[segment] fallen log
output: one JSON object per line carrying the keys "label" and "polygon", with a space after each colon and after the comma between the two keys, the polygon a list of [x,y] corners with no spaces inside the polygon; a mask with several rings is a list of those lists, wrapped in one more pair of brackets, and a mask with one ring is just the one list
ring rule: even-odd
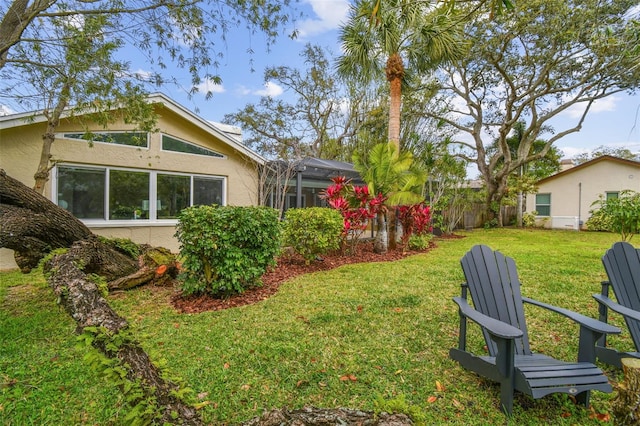
{"label": "fallen log", "polygon": [[393,414],[381,413],[377,416],[375,413],[343,408],[331,409],[325,409],[313,407],[305,407],[301,409],[290,411],[286,408],[272,410],[242,424],[244,426],[327,426],[336,425],[345,426],[349,425],[356,426],[408,426],[413,424],[410,418],[403,414]]}
{"label": "fallen log", "polygon": [[75,321],[77,326],[76,331],[80,334],[85,332],[94,333],[86,340],[100,353],[109,359],[115,360],[120,371],[124,371],[128,385],[118,384],[124,393],[131,384],[141,391],[141,395],[127,400],[132,406],[147,401],[154,401],[153,420],[163,424],[203,425],[202,420],[195,408],[177,396],[180,389],[179,385],[163,377],[162,373],[152,362],[147,354],[141,347],[127,332],[129,326],[127,321],[112,309],[96,284],[91,281],[83,268],[90,267],[100,256],[99,252],[100,244],[93,244],[89,241],[78,241],[65,253],[54,256],[45,263],[44,268],[49,283],[62,306]]}
{"label": "fallen log", "polygon": [[615,419],[615,424],[623,426],[640,426],[640,359],[632,358],[621,358],[622,366],[624,374],[624,381],[617,385],[617,394],[612,403],[612,413]]}
{"label": "fallen log", "polygon": [[67,211],[59,207],[43,196],[15,179],[7,175],[5,171],[0,169],[0,218],[2,226],[0,226],[0,247],[14,250],[16,263],[24,273],[28,272],[37,265],[41,258],[53,249],[69,247],[73,242],[91,237],[92,233],[83,223]]}

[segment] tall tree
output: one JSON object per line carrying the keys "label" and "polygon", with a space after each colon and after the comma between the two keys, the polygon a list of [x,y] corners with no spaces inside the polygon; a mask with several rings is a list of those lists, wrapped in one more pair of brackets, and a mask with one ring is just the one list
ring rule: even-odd
{"label": "tall tree", "polygon": [[325,51],[319,46],[307,44],[300,54],[307,68],[303,70],[286,65],[267,68],[264,73],[265,84],[275,84],[282,88],[287,99],[269,96],[263,96],[257,105],[253,104],[246,105],[241,111],[225,115],[223,122],[239,125],[247,132],[243,142],[268,158],[275,158],[287,160],[298,160],[306,156],[321,157],[327,159],[348,160],[349,146],[362,121],[361,102],[365,92],[336,79],[332,71],[330,62]]}
{"label": "tall tree", "polygon": [[[508,198],[515,194],[516,200],[516,218],[517,226],[522,227],[524,200],[527,194],[535,191],[535,183],[539,180],[549,176],[560,171],[560,161],[562,154],[560,150],[556,147],[552,146],[542,158],[522,163],[519,168],[513,171],[508,179]],[[523,121],[518,121],[514,126],[510,135],[507,137],[506,142],[510,152],[511,157],[515,159],[518,157],[518,150],[526,133],[527,123]],[[546,140],[542,139],[537,139],[530,145],[530,151],[525,154],[528,156],[543,150],[546,145]],[[495,140],[487,149],[488,156],[494,155],[499,149],[499,140]]]}
{"label": "tall tree", "polygon": [[[487,188],[486,204],[489,218],[499,216],[499,207],[507,189],[508,177],[524,164],[545,157],[553,145],[564,136],[579,131],[594,102],[618,92],[636,89],[640,83],[640,69],[633,69],[635,59],[629,55],[625,45],[630,33],[628,13],[638,3],[633,0],[532,0],[519,4],[517,13],[502,14],[491,19],[480,13],[466,27],[470,48],[465,58],[445,67],[441,78],[442,92],[450,101],[426,110],[426,114],[454,127],[460,133],[454,142],[466,151],[462,156],[476,163]],[[557,116],[572,106],[582,113],[575,122],[553,133],[540,150],[532,150],[532,145]],[[509,146],[508,137],[519,120],[527,123],[515,156]],[[497,150],[492,154],[486,149],[493,140],[497,140]]]}
{"label": "tall tree", "polygon": [[[102,36],[113,29],[112,18],[106,15],[78,16],[74,19],[59,18],[52,21],[48,33],[59,41],[45,50],[29,44],[14,46],[15,55],[31,59],[27,62],[15,62],[0,72],[5,84],[0,86],[0,97],[11,97],[22,104],[39,110],[47,119],[39,164],[34,176],[34,189],[42,194],[49,175],[52,146],[55,140],[56,129],[63,115],[74,116],[86,127],[88,121],[105,125],[119,118],[138,122],[141,129],[152,130],[155,119],[151,105],[146,104],[143,86],[123,77],[127,70],[126,63],[114,59],[114,53],[122,44]],[[121,109],[117,112],[104,113],[117,104]]]}
{"label": "tall tree", "polygon": [[366,0],[359,0],[351,7],[349,21],[340,30],[340,40],[344,54],[338,60],[337,70],[342,76],[368,83],[384,73],[390,88],[390,97],[388,141],[400,149],[400,120],[402,97],[402,86],[409,78],[411,73],[423,74],[435,69],[438,64],[458,57],[463,49],[463,42],[458,36],[459,26],[452,16],[450,8],[434,8],[431,2],[418,2],[403,0],[376,1]]}

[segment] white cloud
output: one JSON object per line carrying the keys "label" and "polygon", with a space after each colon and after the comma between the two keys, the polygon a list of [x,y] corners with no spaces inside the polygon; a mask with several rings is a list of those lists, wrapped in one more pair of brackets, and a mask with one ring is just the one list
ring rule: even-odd
{"label": "white cloud", "polygon": [[272,82],[268,82],[264,84],[264,89],[255,91],[254,93],[255,95],[272,97],[276,97],[280,96],[283,92],[283,91],[282,87]]}
{"label": "white cloud", "polygon": [[346,22],[349,9],[349,0],[306,0],[306,2],[311,8],[316,17],[301,21],[297,26],[299,32],[298,36],[301,40],[330,31],[337,29],[342,23]]}
{"label": "white cloud", "polygon": [[[621,99],[620,97],[613,95],[600,99],[594,102],[590,109],[589,114],[593,114],[601,112],[606,112],[615,111],[618,103]],[[579,118],[584,113],[585,103],[578,103],[569,108],[561,114],[572,118]]]}
{"label": "white cloud", "polygon": [[237,95],[241,96],[245,96],[251,94],[252,92],[250,89],[243,85],[239,85],[236,89],[235,91]]}
{"label": "white cloud", "polygon": [[199,92],[201,93],[205,93],[205,94],[209,92],[216,93],[223,93],[226,91],[223,85],[215,83],[213,80],[207,80],[203,82],[196,86]]}
{"label": "white cloud", "polygon": [[0,116],[2,116],[11,115],[17,113],[13,109],[8,106],[0,104]]}

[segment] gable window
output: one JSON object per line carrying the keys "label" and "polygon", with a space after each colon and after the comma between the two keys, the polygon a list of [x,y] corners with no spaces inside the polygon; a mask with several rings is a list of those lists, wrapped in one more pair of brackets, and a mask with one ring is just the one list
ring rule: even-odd
{"label": "gable window", "polygon": [[86,133],[63,133],[62,137],[66,139],[78,140],[86,142],[95,143],[95,142],[102,143],[122,145],[143,148],[148,148],[148,136],[146,132],[99,132],[93,133],[90,132]]}
{"label": "gable window", "polygon": [[224,155],[209,149],[187,142],[178,139],[167,135],[162,135],[162,151],[170,151],[174,152],[201,155],[219,158],[224,158]]}
{"label": "gable window", "polygon": [[94,167],[58,165],[54,174],[53,185],[56,203],[79,219],[109,221],[135,221],[175,220],[182,209],[194,205],[205,205],[212,204],[225,205],[225,177],[195,175],[103,167]]}
{"label": "gable window", "polygon": [[540,194],[536,194],[536,205],[535,210],[537,211],[539,216],[550,216],[551,194],[549,193],[542,193]]}

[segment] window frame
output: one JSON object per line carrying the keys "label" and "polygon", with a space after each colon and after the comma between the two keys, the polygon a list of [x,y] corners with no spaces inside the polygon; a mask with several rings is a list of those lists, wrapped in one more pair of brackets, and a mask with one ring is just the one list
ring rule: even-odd
{"label": "window frame", "polygon": [[[167,133],[160,133],[160,150],[161,152],[177,154],[182,155],[195,155],[206,158],[222,160],[227,159],[227,156],[213,149],[205,147],[172,135]],[[164,149],[163,145],[165,136],[173,139],[186,145],[192,146],[196,148],[212,152],[217,155],[210,155],[177,151]]]}
{"label": "window frame", "polygon": [[[115,227],[126,226],[141,226],[177,224],[178,219],[158,219],[158,215],[157,202],[158,198],[157,187],[158,175],[167,175],[184,176],[189,177],[190,191],[190,201],[189,206],[193,206],[194,194],[194,178],[200,178],[221,181],[221,194],[222,202],[220,205],[227,205],[228,201],[228,177],[220,175],[213,175],[155,170],[122,167],[89,165],[72,163],[59,163],[54,166],[53,174],[51,173],[52,202],[58,205],[59,200],[58,181],[58,172],[59,168],[75,168],[105,171],[104,177],[105,179],[103,199],[104,199],[104,217],[100,219],[93,218],[89,219],[77,218],[87,225],[100,226],[111,226]],[[109,219],[110,203],[109,197],[110,193],[110,174],[112,170],[135,172],[143,172],[149,174],[149,218],[145,219]]]}
{"label": "window frame", "polygon": [[619,198],[620,194],[620,191],[606,191],[605,194],[605,201],[609,201],[611,199],[615,199]]}
{"label": "window frame", "polygon": [[[539,193],[535,194],[535,209],[538,213],[537,216],[544,217],[551,217],[552,193],[548,192],[546,193]],[[538,196],[541,195],[546,195],[550,198],[548,204],[543,204],[538,202]],[[539,206],[543,206],[548,207],[549,211],[549,214],[541,214],[539,208]]]}
{"label": "window frame", "polygon": [[103,131],[91,132],[89,133],[95,134],[112,134],[135,133],[146,133],[146,146],[137,146],[107,142],[91,140],[91,141],[81,138],[77,138],[66,136],[70,134],[88,133],[89,132],[69,132],[64,132],[56,133],[56,138],[71,141],[79,142],[87,144],[87,143],[98,144],[106,146],[110,146],[121,147],[130,149],[149,150],[150,148],[150,132],[130,131],[111,131],[107,132]]}

